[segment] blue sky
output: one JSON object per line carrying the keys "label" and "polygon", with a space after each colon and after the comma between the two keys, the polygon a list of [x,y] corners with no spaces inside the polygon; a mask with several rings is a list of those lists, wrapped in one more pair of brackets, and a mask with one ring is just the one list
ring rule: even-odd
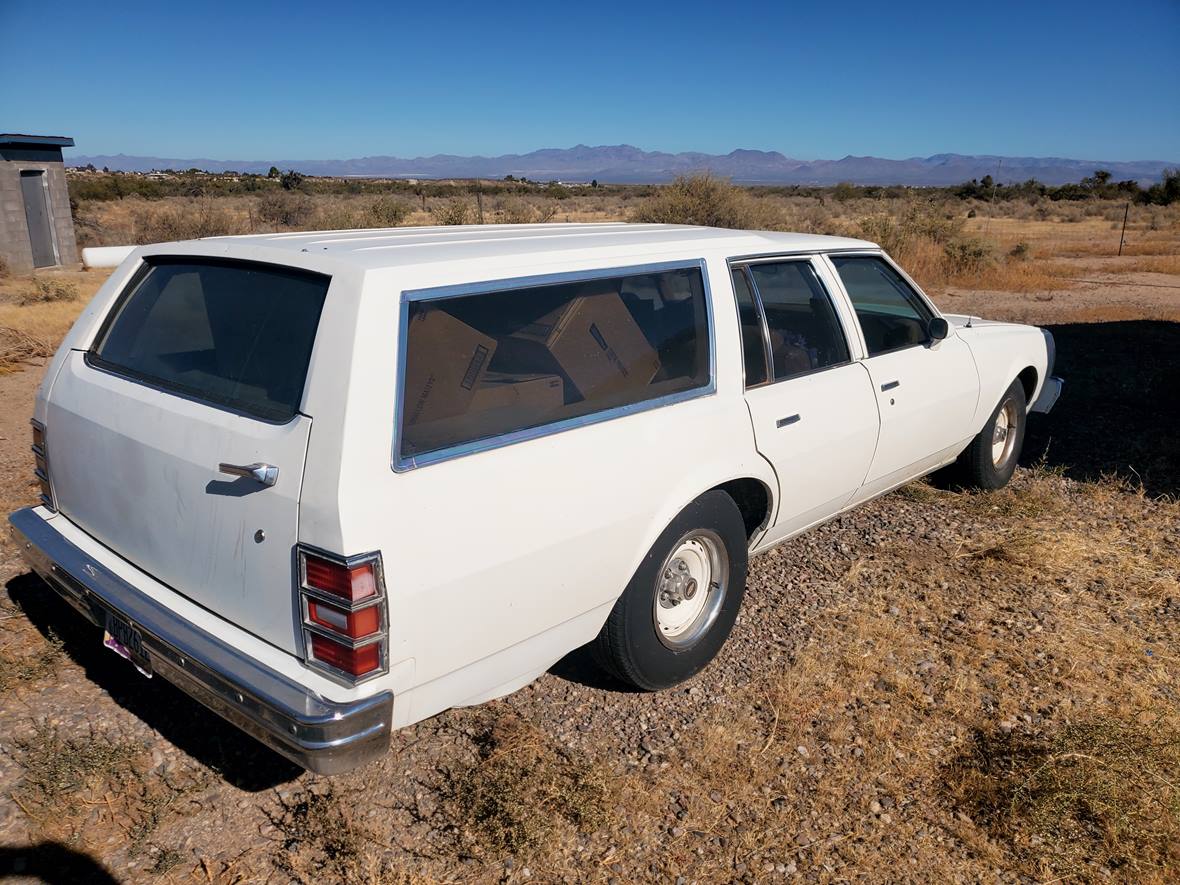
{"label": "blue sky", "polygon": [[1180,160],[1180,1],[1134,0],[1119,4],[1075,2],[746,4],[706,2],[472,3],[304,3],[109,4],[0,0],[0,130],[72,135],[79,155],[108,153],[225,159],[327,159],[370,155],[495,154],[586,144],[629,143],[649,150],[727,152],[737,147],[772,150],[805,160],[865,154],[896,158],[945,152],[1049,156],[1113,160]]}

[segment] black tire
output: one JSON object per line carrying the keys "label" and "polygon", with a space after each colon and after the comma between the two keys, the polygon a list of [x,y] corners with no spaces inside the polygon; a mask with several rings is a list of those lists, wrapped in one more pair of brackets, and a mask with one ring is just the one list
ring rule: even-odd
{"label": "black tire", "polygon": [[[709,491],[687,506],[668,526],[645,557],[608,618],[592,648],[595,660],[603,670],[625,683],[647,692],[678,684],[698,673],[714,658],[730,634],[745,591],[748,561],[748,541],[742,516],[732,498],[722,491]],[[693,580],[683,586],[679,603],[666,596],[670,584],[664,576],[674,573],[673,562],[687,570],[683,559],[673,559],[672,554],[686,549],[690,560],[695,546],[719,558],[724,553],[728,563],[721,580],[712,579],[723,572],[719,567],[710,570],[710,587],[704,590],[701,614],[691,621],[683,634],[673,637],[661,632],[656,606],[669,611],[681,604],[691,604],[693,595],[701,591]]]}
{"label": "black tire", "polygon": [[[1003,487],[1009,482],[1017,466],[1023,445],[1027,420],[1027,401],[1022,383],[1016,379],[1008,389],[982,429],[950,469],[950,476],[956,483],[965,487],[986,490],[995,490]],[[1005,445],[1001,459],[997,464],[993,448],[996,437],[997,424],[1001,419],[1001,414],[1005,414],[1008,425],[1005,442],[1010,437],[1011,446]]]}

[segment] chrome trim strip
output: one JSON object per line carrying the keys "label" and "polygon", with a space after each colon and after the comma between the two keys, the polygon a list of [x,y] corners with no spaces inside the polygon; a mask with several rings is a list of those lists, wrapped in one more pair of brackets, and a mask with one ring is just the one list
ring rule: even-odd
{"label": "chrome trim strip", "polygon": [[[657,263],[612,267],[403,291],[401,297],[398,325],[397,380],[395,396],[394,427],[391,465],[394,472],[401,473],[429,465],[667,406],[716,393],[716,351],[714,307],[706,260],[701,258]],[[435,300],[607,278],[648,274],[697,268],[701,275],[707,322],[709,371],[707,384],[685,391],[596,412],[586,415],[460,444],[435,451],[401,458],[403,404],[408,344],[409,304],[416,301]]]}
{"label": "chrome trim strip", "polygon": [[52,523],[63,516],[46,517],[32,507],[11,513],[9,520],[24,557],[49,586],[94,624],[101,625],[107,612],[115,613],[139,630],[154,671],[200,702],[291,761],[319,774],[338,774],[382,755],[387,750],[391,727],[393,696],[388,690],[356,701],[339,703],[327,699],[186,620],[92,558],[59,533]]}
{"label": "chrome trim strip", "polygon": [[[29,419],[34,432],[34,442],[31,448],[35,457],[35,476],[43,486],[38,498],[46,508],[56,514],[57,508],[52,480],[50,478],[50,465],[48,455],[46,426],[36,419]],[[41,445],[36,444],[37,434],[40,433]],[[43,469],[37,461],[44,465]]]}

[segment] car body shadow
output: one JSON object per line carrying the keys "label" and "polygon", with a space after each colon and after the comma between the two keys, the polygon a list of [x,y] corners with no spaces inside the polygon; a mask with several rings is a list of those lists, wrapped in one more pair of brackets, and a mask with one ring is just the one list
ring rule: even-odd
{"label": "car body shadow", "polygon": [[1141,485],[1148,496],[1180,495],[1180,323],[1161,321],[1123,321],[1053,325],[1045,327],[1053,334],[1057,349],[1056,374],[1065,380],[1064,392],[1050,414],[1031,416],[1021,461],[1025,466],[1042,462],[1074,479],[1091,480],[1113,475]]}
{"label": "car body shadow", "polygon": [[47,841],[20,847],[0,847],[0,881],[10,878],[33,879],[53,885],[74,885],[78,883],[89,883],[93,885],[118,885],[118,881],[99,861],[84,853],[57,842]]}
{"label": "car body shadow", "polygon": [[240,789],[256,793],[290,781],[302,774],[302,769],[255,740],[160,677],[145,679],[126,661],[102,646],[100,630],[85,620],[37,575],[31,572],[12,578],[6,585],[10,597],[44,636],[51,633],[60,639],[64,652],[85,671],[87,677],[109,694],[114,701],[144,721],[172,743]]}
{"label": "car body shadow", "polygon": [[639,693],[640,690],[618,680],[606,673],[594,662],[590,643],[570,652],[550,668],[548,672],[561,679],[591,688],[619,693]]}

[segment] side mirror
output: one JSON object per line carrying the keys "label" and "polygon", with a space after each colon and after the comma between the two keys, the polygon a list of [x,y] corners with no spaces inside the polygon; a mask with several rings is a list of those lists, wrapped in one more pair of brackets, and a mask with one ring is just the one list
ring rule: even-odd
{"label": "side mirror", "polygon": [[947,338],[950,332],[950,328],[948,323],[943,317],[934,317],[928,324],[928,335],[932,341],[939,341]]}

